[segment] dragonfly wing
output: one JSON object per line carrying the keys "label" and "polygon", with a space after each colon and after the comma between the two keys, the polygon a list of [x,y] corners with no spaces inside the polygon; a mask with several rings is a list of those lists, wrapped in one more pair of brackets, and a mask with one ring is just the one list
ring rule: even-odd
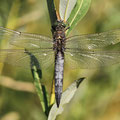
{"label": "dragonfly wing", "polygon": [[66,61],[69,61],[70,59],[70,62],[73,68],[85,68],[83,69],[93,68],[105,66],[107,66],[120,62],[120,51],[112,51],[96,50],[74,50],[66,49],[65,56]]}
{"label": "dragonfly wing", "polygon": [[100,49],[107,46],[112,45],[113,45],[120,42],[120,29],[116,29],[118,30],[113,30],[106,32],[96,34],[80,35],[71,37],[66,40],[66,48],[81,49],[91,49],[89,50],[96,49]]}
{"label": "dragonfly wing", "polygon": [[8,40],[9,43],[18,47],[29,49],[44,48],[52,48],[53,46],[52,40],[51,38],[40,35],[35,34],[25,33],[19,32],[12,30],[6,28],[0,27],[0,40]]}
{"label": "dragonfly wing", "polygon": [[32,65],[37,65],[35,66],[39,69],[43,69],[43,68],[45,69],[52,65],[54,62],[54,53],[52,49],[51,50],[45,49],[33,49],[29,50],[21,49],[4,49],[0,50],[0,62],[6,63],[10,64],[14,66],[20,66],[20,67],[32,69],[30,68],[34,66]]}

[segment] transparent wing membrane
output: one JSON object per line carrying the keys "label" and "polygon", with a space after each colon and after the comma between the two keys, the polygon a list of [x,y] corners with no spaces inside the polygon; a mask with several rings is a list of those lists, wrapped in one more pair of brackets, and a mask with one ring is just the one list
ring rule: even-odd
{"label": "transparent wing membrane", "polygon": [[15,31],[1,27],[0,28],[0,40],[8,40],[8,41],[11,45],[15,45],[15,46],[24,48],[29,49],[42,48],[40,49],[45,48],[52,48],[53,46],[52,39],[48,37],[43,36],[35,34],[25,33]]}
{"label": "transparent wing membrane", "polygon": [[[36,67],[37,65],[39,69],[39,65],[38,64],[39,62],[40,66],[44,67],[45,68],[49,67],[54,61],[54,54],[52,49],[53,45],[52,40],[51,38],[39,35],[27,33],[23,33],[8,29],[1,27],[0,28],[0,40],[7,40],[10,45],[13,45],[18,47],[20,48],[14,49],[1,49],[0,52],[0,62],[2,62],[10,64],[15,66],[19,66],[25,68],[31,68],[31,67],[34,62],[33,61],[35,61],[36,61]],[[37,62],[38,61],[38,63]]]}
{"label": "transparent wing membrane", "polygon": [[112,51],[96,50],[71,50],[67,49],[65,53],[66,53],[65,59],[67,60],[65,61],[70,61],[72,67],[74,68],[78,67],[76,68],[85,68],[83,69],[93,68],[105,66],[107,66],[120,62],[120,51]]}
{"label": "transparent wing membrane", "polygon": [[120,42],[120,29],[116,29],[118,30],[113,30],[106,32],[94,34],[82,35],[75,36],[71,37],[66,40],[66,48],[81,49],[91,49],[89,50],[94,49],[100,49],[107,46],[116,44]]}
{"label": "transparent wing membrane", "polygon": [[24,68],[28,68],[30,69],[34,62],[37,67],[39,70],[39,66],[43,67],[41,68],[45,68],[47,69],[50,65],[54,63],[54,52],[51,50],[49,50],[49,51],[45,49],[45,50],[36,49],[28,51],[23,49],[10,49],[12,50],[4,49],[6,50],[2,49],[4,50],[0,50],[0,62],[2,62],[10,64],[14,66],[19,66]]}
{"label": "transparent wing membrane", "polygon": [[[93,34],[76,36],[71,37],[66,39],[65,57],[65,61],[71,61],[70,65],[73,65],[74,69],[75,67],[84,68],[94,68],[100,66],[108,66],[112,64],[116,63],[120,61],[120,51],[108,50],[103,50],[104,47],[111,45],[113,45],[120,42],[120,29],[116,30],[114,30],[102,33],[97,34]],[[20,66],[24,68],[30,68],[34,63],[39,69],[39,66],[45,69],[49,68],[49,66],[53,66],[55,57],[54,59],[53,43],[52,39],[44,36],[34,34],[24,33],[19,32],[0,27],[0,39],[3,40],[7,39],[9,43],[15,46],[20,47],[19,49],[4,49],[0,50],[0,62],[3,62],[17,66]],[[36,62],[34,62],[30,61],[32,60]]]}

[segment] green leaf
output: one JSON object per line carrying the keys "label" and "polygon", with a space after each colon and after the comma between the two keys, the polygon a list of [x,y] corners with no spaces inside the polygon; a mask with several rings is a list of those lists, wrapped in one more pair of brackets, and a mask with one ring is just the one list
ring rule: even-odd
{"label": "green leaf", "polygon": [[71,12],[75,5],[77,1],[78,0],[60,0],[59,10],[60,16],[62,20],[67,21],[67,20],[69,17]]}
{"label": "green leaf", "polygon": [[28,54],[30,58],[30,63],[32,75],[34,80],[34,84],[38,95],[40,100],[40,101],[43,111],[46,115],[47,116],[48,116],[49,108],[48,109],[49,104],[47,103],[49,103],[48,98],[48,96],[45,86],[41,84],[42,74],[42,72],[39,61],[37,59],[33,54],[26,50],[25,49],[26,53],[27,54]]}
{"label": "green leaf", "polygon": [[47,2],[48,10],[50,18],[51,24],[51,26],[54,25],[54,24],[57,20],[56,12],[54,4],[54,0],[46,0]]}
{"label": "green leaf", "polygon": [[62,113],[64,109],[64,105],[70,102],[70,101],[73,97],[77,90],[80,84],[84,79],[85,78],[81,78],[77,80],[70,85],[65,92],[63,92],[60,105],[59,108],[57,108],[56,103],[53,105],[49,113],[48,120],[55,120],[57,116],[58,115]]}
{"label": "green leaf", "polygon": [[69,17],[68,20],[68,24],[69,22],[70,30],[69,28],[66,34],[68,35],[69,33],[77,24],[85,15],[87,12],[90,6],[91,0],[77,0],[77,2]]}

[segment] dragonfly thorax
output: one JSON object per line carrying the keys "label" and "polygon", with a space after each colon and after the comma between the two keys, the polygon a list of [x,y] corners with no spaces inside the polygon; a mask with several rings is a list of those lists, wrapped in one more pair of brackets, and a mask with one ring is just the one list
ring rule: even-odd
{"label": "dragonfly thorax", "polygon": [[62,21],[58,21],[58,24],[54,26],[53,32],[54,30],[53,34],[53,38],[54,42],[53,40],[54,44],[54,50],[61,51],[63,52],[64,51],[65,43],[65,38],[66,40],[65,33],[65,27],[66,27]]}

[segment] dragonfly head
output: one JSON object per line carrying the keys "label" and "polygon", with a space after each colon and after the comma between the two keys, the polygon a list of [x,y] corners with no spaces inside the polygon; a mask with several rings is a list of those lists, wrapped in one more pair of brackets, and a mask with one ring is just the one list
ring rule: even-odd
{"label": "dragonfly head", "polygon": [[61,20],[57,20],[55,24],[52,26],[52,30],[55,31],[62,31],[66,28],[66,24]]}

